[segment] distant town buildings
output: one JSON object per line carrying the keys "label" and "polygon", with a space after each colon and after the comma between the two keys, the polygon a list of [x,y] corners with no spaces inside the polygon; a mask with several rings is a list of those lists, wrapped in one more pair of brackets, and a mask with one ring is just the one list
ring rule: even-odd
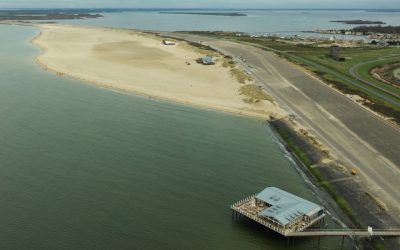
{"label": "distant town buildings", "polygon": [[345,35],[360,36],[364,36],[368,34],[365,34],[365,33],[352,30],[346,30],[342,29],[338,30],[334,29],[327,30],[323,30],[319,29],[320,30],[316,30],[315,33],[325,34],[340,35]]}
{"label": "distant town buildings", "polygon": [[[316,45],[319,47],[324,47],[328,48],[333,44],[340,45],[341,48],[346,47],[356,47],[368,45],[368,44],[378,46],[400,46],[400,33],[384,33],[361,31],[350,29],[339,29],[321,30],[322,29],[314,31],[302,31],[303,35],[290,33],[285,34],[273,33],[247,33],[239,32],[241,33],[227,32],[211,32],[211,34],[222,35],[229,35],[238,37],[257,38],[264,38],[291,44],[310,45]],[[335,60],[344,60],[346,58],[334,56]],[[311,34],[313,35],[306,35]]]}
{"label": "distant town buildings", "polygon": [[373,40],[376,41],[372,44],[383,46],[392,45],[398,45],[400,42],[400,33],[391,33],[369,32],[365,31],[365,32],[353,30],[342,30],[344,29],[338,30],[333,29],[331,30],[316,30],[315,33],[324,34],[338,35],[353,36],[363,36],[369,39],[369,40]]}

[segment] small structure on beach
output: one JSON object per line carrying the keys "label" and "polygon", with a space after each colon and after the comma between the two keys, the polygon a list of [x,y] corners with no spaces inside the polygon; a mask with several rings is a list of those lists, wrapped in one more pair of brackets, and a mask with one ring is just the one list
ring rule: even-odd
{"label": "small structure on beach", "polygon": [[233,216],[237,216],[238,213],[247,217],[271,229],[276,232],[285,236],[295,232],[300,232],[314,225],[322,226],[321,225],[326,214],[324,208],[316,204],[294,195],[275,187],[268,187],[256,195],[247,198],[232,205]]}
{"label": "small structure on beach", "polygon": [[163,40],[163,44],[168,46],[175,45],[176,45],[176,43],[171,41],[169,41],[165,39]]}
{"label": "small structure on beach", "polygon": [[203,56],[205,57],[201,57],[198,61],[204,65],[214,65],[215,63],[212,57],[208,56]]}

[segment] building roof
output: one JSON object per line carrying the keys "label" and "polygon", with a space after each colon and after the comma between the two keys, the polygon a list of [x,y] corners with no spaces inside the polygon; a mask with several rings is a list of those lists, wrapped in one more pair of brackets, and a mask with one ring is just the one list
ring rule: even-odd
{"label": "building roof", "polygon": [[282,190],[275,187],[269,187],[260,192],[257,196],[256,194],[256,199],[260,200],[272,206],[265,209],[258,213],[258,215],[266,217],[270,217],[277,221],[282,225],[286,225],[300,216],[307,215],[311,215],[323,209],[322,207],[316,204]]}
{"label": "building roof", "polygon": [[213,58],[208,56],[203,57],[201,59],[203,64],[213,64],[214,62],[213,63]]}
{"label": "building roof", "polygon": [[176,43],[172,41],[169,41],[164,39],[163,42],[165,45],[175,45]]}

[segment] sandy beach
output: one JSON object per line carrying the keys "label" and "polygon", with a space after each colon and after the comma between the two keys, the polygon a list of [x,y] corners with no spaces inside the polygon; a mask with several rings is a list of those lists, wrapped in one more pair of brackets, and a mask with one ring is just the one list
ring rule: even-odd
{"label": "sandy beach", "polygon": [[283,116],[284,112],[271,101],[263,100],[253,103],[245,102],[246,96],[240,94],[240,89],[243,85],[238,82],[231,73],[230,68],[222,65],[224,60],[222,56],[216,57],[216,65],[208,66],[196,63],[197,59],[212,52],[193,47],[182,41],[173,46],[163,45],[161,37],[129,30],[123,30],[104,28],[92,28],[72,26],[50,25],[41,25],[42,32],[31,42],[43,49],[43,53],[36,58],[37,62],[42,65],[44,69],[58,74],[58,75],[80,80],[103,87],[190,105],[221,111],[267,119],[271,115],[276,117]]}

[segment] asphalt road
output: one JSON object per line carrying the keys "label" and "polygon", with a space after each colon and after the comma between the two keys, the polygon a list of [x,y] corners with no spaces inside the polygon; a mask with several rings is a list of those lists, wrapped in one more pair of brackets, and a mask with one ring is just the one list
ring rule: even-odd
{"label": "asphalt road", "polygon": [[399,108],[400,108],[400,96],[397,94],[389,91],[371,82],[364,80],[358,73],[358,69],[362,66],[374,62],[382,61],[390,59],[400,58],[400,57],[394,55],[386,57],[380,58],[376,60],[366,62],[355,65],[349,70],[349,74],[355,79],[353,80],[347,77],[336,71],[322,65],[314,62],[305,58],[297,56],[287,51],[281,51],[268,47],[268,50],[281,53],[299,62],[303,62],[304,64],[309,65],[313,67],[322,72],[327,73],[333,76],[342,81],[352,85],[362,90],[366,93],[377,97]]}
{"label": "asphalt road", "polygon": [[388,204],[396,216],[400,219],[400,130],[354,102],[344,95],[330,88],[330,87],[304,72],[301,68],[292,64],[270,52],[246,45],[203,37],[179,34],[180,38],[193,41],[201,41],[226,54],[246,59],[245,66],[252,65],[248,69],[252,71],[257,83],[263,86],[275,99],[281,107],[296,116],[296,121],[303,125],[323,143],[324,143],[337,158],[349,166],[358,168],[360,176],[367,190],[371,192]]}

